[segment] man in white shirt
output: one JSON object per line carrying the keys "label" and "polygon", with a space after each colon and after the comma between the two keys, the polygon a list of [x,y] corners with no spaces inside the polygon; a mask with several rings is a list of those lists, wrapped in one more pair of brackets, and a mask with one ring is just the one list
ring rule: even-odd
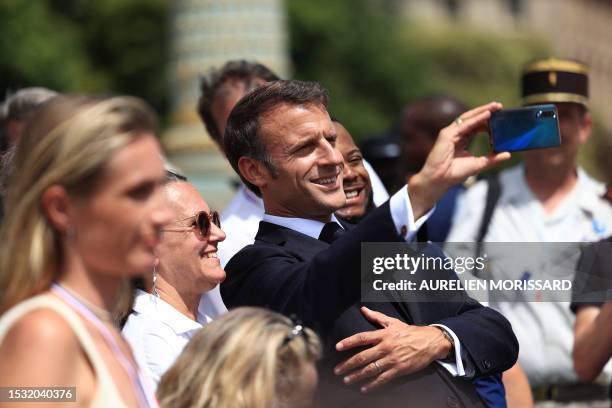
{"label": "man in white shirt", "polygon": [[[612,209],[603,197],[605,186],[591,178],[577,165],[578,150],[590,137],[592,122],[586,107],[588,92],[587,66],[578,62],[551,58],[534,62],[526,66],[523,73],[523,96],[525,104],[555,103],[558,110],[562,143],[561,147],[528,151],[522,164],[504,171],[493,181],[484,180],[477,183],[460,198],[452,227],[448,237],[448,242],[577,242],[596,241],[612,233]],[[525,371],[534,390],[535,399],[547,404],[563,403],[583,398],[572,365],[573,317],[566,302],[537,302],[537,294],[523,302],[489,302],[491,306],[502,312],[511,322],[521,345],[519,361]],[[515,262],[525,262],[525,267],[508,279],[531,280],[538,273],[542,273],[544,266],[533,267],[533,259],[521,259],[515,253],[509,254]],[[555,270],[554,255],[543,246],[537,260],[540,265],[549,264]],[[570,257],[577,262],[579,253],[577,249]],[[589,391],[595,401],[603,396]],[[486,202],[493,212],[485,210]],[[488,251],[485,243],[482,252]],[[605,394],[605,386],[600,390]]]}

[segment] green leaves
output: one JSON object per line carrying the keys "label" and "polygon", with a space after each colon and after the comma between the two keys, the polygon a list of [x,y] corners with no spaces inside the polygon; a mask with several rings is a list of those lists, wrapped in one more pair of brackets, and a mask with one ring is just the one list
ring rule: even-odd
{"label": "green leaves", "polygon": [[386,130],[397,120],[404,105],[420,97],[435,93],[450,93],[473,106],[493,100],[500,100],[510,106],[519,102],[519,69],[524,62],[547,53],[544,43],[527,37],[509,37],[486,32],[476,32],[463,27],[449,25],[445,28],[408,20],[394,11],[393,1],[347,0],[287,0],[290,20],[291,54],[296,78],[319,81],[331,91],[331,113],[341,119],[356,138]]}
{"label": "green leaves", "polygon": [[168,4],[166,0],[102,0],[90,1],[68,0],[9,0],[0,2],[0,89],[7,90],[30,86],[45,86],[61,92],[90,92],[131,94],[142,97],[163,113],[167,110],[168,101],[165,75],[167,42],[166,27]]}
{"label": "green leaves", "polygon": [[79,79],[87,73],[87,65],[86,55],[77,31],[74,26],[61,17],[53,14],[45,1],[12,0],[0,3],[0,83],[3,90],[35,85],[42,85],[57,89],[76,89],[79,84]]}

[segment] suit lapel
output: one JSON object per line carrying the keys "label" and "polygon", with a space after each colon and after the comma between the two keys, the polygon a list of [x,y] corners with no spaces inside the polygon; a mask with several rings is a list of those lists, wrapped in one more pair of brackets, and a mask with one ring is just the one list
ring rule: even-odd
{"label": "suit lapel", "polygon": [[300,259],[304,259],[308,260],[321,251],[329,247],[329,244],[294,230],[271,223],[261,221],[259,227],[255,240],[284,247],[288,251],[295,255]]}
{"label": "suit lapel", "polygon": [[[318,240],[294,230],[261,220],[255,240],[275,245],[281,246],[297,258],[301,260],[309,260],[321,251],[329,247],[328,243]],[[405,322],[412,323],[411,313],[406,305],[396,299],[389,297],[389,303],[373,303],[363,304],[374,310],[380,311],[393,317],[402,317]],[[352,229],[355,225],[351,224],[343,223],[343,227],[348,230]],[[364,321],[365,318],[358,312]]]}

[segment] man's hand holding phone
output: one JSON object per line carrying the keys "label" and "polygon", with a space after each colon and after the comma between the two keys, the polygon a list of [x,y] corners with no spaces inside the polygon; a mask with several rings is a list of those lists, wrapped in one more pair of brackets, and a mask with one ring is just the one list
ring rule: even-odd
{"label": "man's hand holding phone", "polygon": [[465,112],[452,123],[441,131],[422,169],[408,180],[409,190],[408,190],[415,220],[431,209],[434,205],[450,187],[462,181],[469,176],[479,173],[511,157],[509,152],[492,153],[487,156],[473,156],[468,149],[471,140],[476,134],[488,131],[488,121],[493,113],[502,110],[502,104],[495,101]]}

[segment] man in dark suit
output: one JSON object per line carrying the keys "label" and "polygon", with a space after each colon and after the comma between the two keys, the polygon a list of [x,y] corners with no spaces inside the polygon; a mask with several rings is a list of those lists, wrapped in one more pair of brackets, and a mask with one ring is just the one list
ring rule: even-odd
{"label": "man in dark suit", "polygon": [[[319,84],[296,81],[277,81],[258,88],[243,98],[230,114],[224,137],[225,151],[230,162],[247,186],[263,198],[266,211],[254,244],[246,247],[233,257],[226,267],[227,279],[222,286],[222,296],[229,307],[248,305],[267,307],[287,315],[295,314],[306,324],[318,330],[326,344],[326,355],[321,365],[322,399],[326,404],[368,406],[376,403],[385,406],[442,406],[483,406],[471,382],[461,380],[500,372],[512,366],[517,358],[518,346],[510,325],[501,315],[481,305],[461,293],[448,302],[373,303],[360,310],[360,254],[362,242],[401,242],[410,240],[444,191],[462,179],[509,157],[507,153],[475,158],[464,150],[468,138],[485,128],[490,112],[501,108],[500,104],[492,103],[465,113],[442,132],[422,171],[412,176],[405,187],[344,235],[332,213],[347,201],[342,186],[342,157],[335,147],[335,130],[327,112],[327,93]],[[342,380],[331,373],[331,366],[337,363],[336,374],[344,375],[344,382],[350,384],[368,382],[360,388],[342,385]],[[365,396],[359,393],[377,390]]]}

